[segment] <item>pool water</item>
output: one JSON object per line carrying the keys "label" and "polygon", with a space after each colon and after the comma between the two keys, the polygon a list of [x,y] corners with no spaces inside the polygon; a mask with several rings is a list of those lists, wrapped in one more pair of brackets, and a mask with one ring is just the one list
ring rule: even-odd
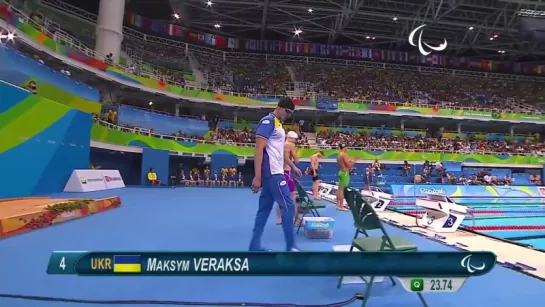
{"label": "pool water", "polygon": [[[462,225],[467,226],[510,226],[516,229],[508,230],[493,230],[479,231],[484,234],[513,241],[518,243],[530,245],[538,249],[545,249],[545,230],[517,230],[515,226],[534,226],[536,225],[545,226],[545,204],[542,203],[543,199],[529,199],[456,199],[457,203],[466,205],[474,210],[474,220],[470,218],[465,219]],[[394,204],[388,209],[401,212],[418,210],[419,211],[424,209],[414,205],[415,198],[398,200],[404,204]],[[487,214],[479,214],[478,211],[488,211],[491,210],[499,210],[504,212]]]}

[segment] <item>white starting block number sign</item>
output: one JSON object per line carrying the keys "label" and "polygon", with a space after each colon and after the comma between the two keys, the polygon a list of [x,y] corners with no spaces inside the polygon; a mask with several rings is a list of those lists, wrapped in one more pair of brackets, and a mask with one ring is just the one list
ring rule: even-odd
{"label": "white starting block number sign", "polygon": [[460,226],[467,214],[467,207],[455,204],[449,197],[436,195],[430,195],[426,198],[417,199],[416,205],[422,207],[426,210],[425,214],[419,220],[419,226],[428,228],[436,232],[442,233],[455,232]]}
{"label": "white starting block number sign", "polygon": [[381,211],[385,209],[386,208],[385,204],[387,203],[383,200],[380,199],[376,201],[373,205],[373,206],[376,212],[377,211]]}
{"label": "white starting block number sign", "polygon": [[421,219],[419,224],[428,228],[430,228],[437,232],[455,232],[460,225],[461,222],[456,215],[452,214],[446,214],[440,211],[426,210],[426,212]]}
{"label": "white starting block number sign", "polygon": [[384,211],[391,201],[393,196],[387,193],[386,193],[379,188],[377,187],[373,187],[369,186],[371,187],[365,187],[367,188],[361,190],[361,194],[371,199],[371,205],[374,209],[376,212],[380,212]]}

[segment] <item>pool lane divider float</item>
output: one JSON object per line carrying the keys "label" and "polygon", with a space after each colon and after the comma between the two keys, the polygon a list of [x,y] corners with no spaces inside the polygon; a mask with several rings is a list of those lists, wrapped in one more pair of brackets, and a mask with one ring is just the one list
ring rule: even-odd
{"label": "pool lane divider float", "polygon": [[512,226],[491,225],[489,226],[461,226],[465,229],[475,231],[485,231],[504,230],[545,230],[545,225],[524,225]]}
{"label": "pool lane divider float", "polygon": [[[471,209],[467,211],[470,214],[480,215],[481,214],[485,215],[488,214],[521,214],[538,213],[545,214],[545,210],[479,210]],[[411,215],[419,215],[424,214],[427,212],[424,210],[399,210],[402,212]]]}

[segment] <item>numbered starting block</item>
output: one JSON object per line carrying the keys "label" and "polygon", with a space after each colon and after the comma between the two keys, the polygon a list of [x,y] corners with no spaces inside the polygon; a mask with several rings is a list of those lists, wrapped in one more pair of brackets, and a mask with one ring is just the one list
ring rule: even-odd
{"label": "numbered starting block", "polygon": [[[368,188],[361,190],[361,194],[369,200],[370,200],[371,206],[378,212],[384,211],[393,198],[391,195],[383,191],[377,187],[368,187]],[[337,196],[338,185],[324,183],[320,183],[319,188],[319,195],[321,199],[335,204],[337,203]],[[343,200],[343,203],[346,207],[346,200]]]}
{"label": "numbered starting block", "polygon": [[426,198],[417,198],[416,205],[425,209],[426,213],[419,219],[416,221],[418,226],[427,228],[436,232],[443,233],[455,232],[459,227],[467,215],[468,213],[468,207],[456,204],[453,200],[446,196],[432,194],[428,194]]}
{"label": "numbered starting block", "polygon": [[361,190],[361,194],[371,200],[371,205],[376,212],[380,212],[384,211],[391,201],[393,197],[389,194],[381,190],[379,187],[370,186]]}
{"label": "numbered starting block", "polygon": [[325,200],[332,203],[336,203],[336,195],[338,186],[331,184],[324,183],[320,183],[319,186],[319,191],[318,189],[319,197],[320,199]]}

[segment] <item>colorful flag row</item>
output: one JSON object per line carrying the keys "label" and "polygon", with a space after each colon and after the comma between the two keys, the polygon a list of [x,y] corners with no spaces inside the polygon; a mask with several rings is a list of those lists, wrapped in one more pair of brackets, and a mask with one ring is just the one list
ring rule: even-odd
{"label": "colorful flag row", "polygon": [[297,41],[245,40],[206,33],[197,33],[178,25],[149,19],[130,12],[126,16],[126,22],[130,25],[141,29],[145,32],[152,32],[162,36],[176,37],[185,41],[230,50],[257,52],[264,52],[345,58],[350,59],[363,59],[375,61],[416,64],[458,69],[467,69],[494,72],[528,74],[545,76],[545,65],[526,63],[517,63],[448,56],[438,55],[421,56],[420,54],[401,51],[384,50],[359,47],[331,45]]}

